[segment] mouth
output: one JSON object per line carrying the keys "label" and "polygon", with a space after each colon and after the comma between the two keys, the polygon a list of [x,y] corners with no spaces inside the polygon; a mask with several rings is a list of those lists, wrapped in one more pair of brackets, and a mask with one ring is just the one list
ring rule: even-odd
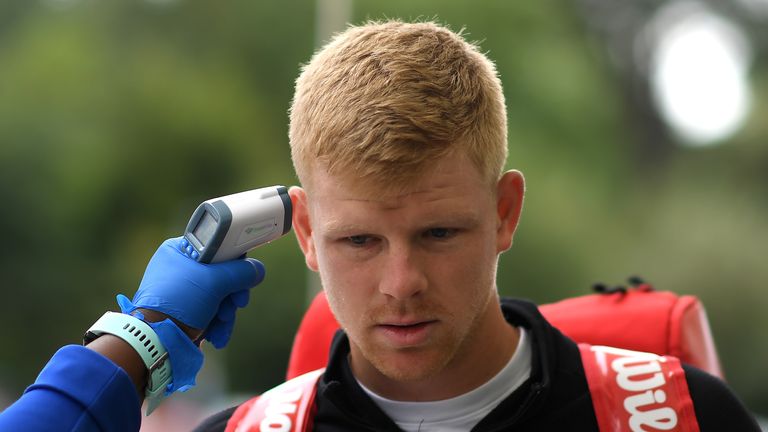
{"label": "mouth", "polygon": [[400,348],[412,347],[424,344],[427,340],[437,325],[438,321],[434,320],[428,320],[424,321],[418,321],[399,323],[388,323],[380,324],[375,327],[375,331],[377,332],[392,346]]}

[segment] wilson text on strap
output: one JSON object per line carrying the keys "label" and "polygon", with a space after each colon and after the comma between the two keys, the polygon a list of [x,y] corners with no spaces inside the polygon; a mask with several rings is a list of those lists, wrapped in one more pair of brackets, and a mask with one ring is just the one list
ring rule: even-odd
{"label": "wilson text on strap", "polygon": [[581,355],[600,432],[653,432],[657,431],[698,432],[699,429],[684,372],[677,358],[610,347],[579,344]]}

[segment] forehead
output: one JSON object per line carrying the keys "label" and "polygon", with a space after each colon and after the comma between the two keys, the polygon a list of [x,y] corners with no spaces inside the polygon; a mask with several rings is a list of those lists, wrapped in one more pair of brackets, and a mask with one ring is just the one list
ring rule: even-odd
{"label": "forehead", "polygon": [[410,180],[406,182],[387,181],[388,179],[377,179],[363,178],[341,172],[330,174],[319,162],[312,167],[312,173],[304,186],[311,201],[325,202],[330,199],[375,203],[385,207],[397,207],[405,201],[417,199],[426,202],[444,199],[447,194],[483,194],[492,195],[495,190],[481,174],[475,165],[463,153],[453,153],[426,164],[420,168],[419,172],[403,175]]}

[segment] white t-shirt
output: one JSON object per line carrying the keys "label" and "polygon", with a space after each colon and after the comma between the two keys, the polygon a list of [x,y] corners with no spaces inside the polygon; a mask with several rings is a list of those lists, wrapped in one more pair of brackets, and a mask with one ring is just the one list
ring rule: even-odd
{"label": "white t-shirt", "polygon": [[402,429],[407,432],[464,432],[471,429],[500,403],[528,379],[531,371],[531,345],[524,329],[520,327],[520,339],[515,352],[505,367],[491,379],[479,387],[465,394],[446,400],[426,402],[406,402],[387,399],[380,396],[360,384],[363,389],[384,412]]}

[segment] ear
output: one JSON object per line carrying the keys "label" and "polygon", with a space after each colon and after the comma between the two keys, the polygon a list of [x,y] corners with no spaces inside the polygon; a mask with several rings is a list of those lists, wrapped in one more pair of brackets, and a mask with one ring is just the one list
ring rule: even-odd
{"label": "ear", "polygon": [[314,241],[312,236],[313,234],[309,213],[307,197],[305,190],[300,187],[293,186],[289,190],[289,194],[292,204],[292,223],[294,231],[300,247],[305,257],[306,264],[312,271],[318,271],[317,256]]}
{"label": "ear", "polygon": [[509,249],[512,245],[513,237],[519,221],[522,209],[525,189],[525,182],[522,173],[516,170],[512,170],[503,174],[497,184],[497,220],[498,224],[497,233],[497,254]]}

